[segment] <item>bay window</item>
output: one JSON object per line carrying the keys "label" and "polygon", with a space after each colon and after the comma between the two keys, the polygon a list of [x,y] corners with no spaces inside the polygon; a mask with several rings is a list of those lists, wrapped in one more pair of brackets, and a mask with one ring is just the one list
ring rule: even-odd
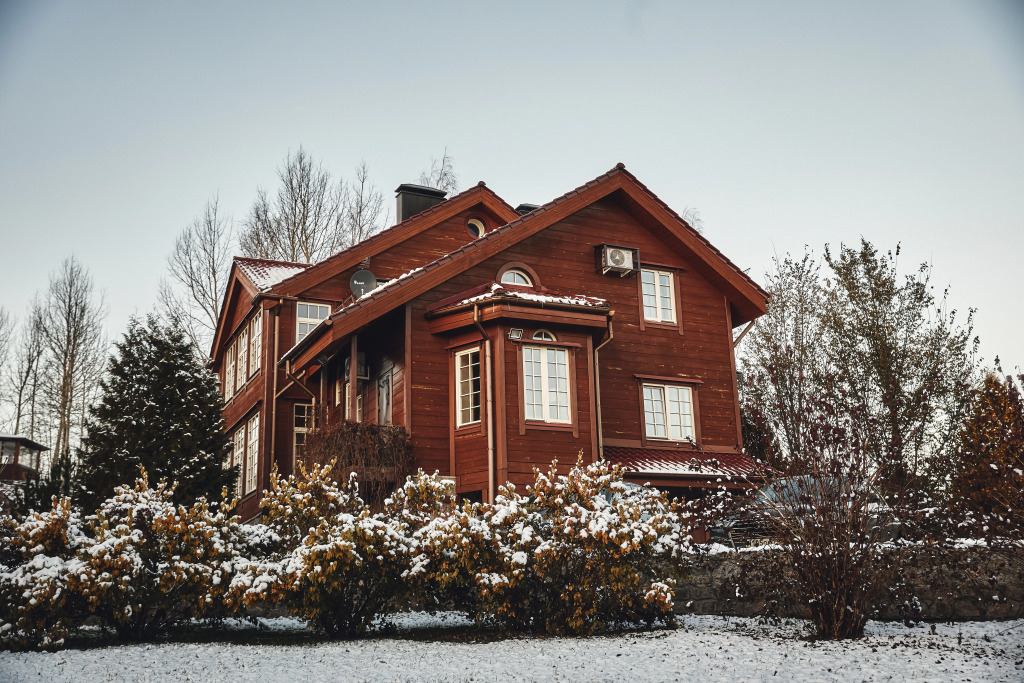
{"label": "bay window", "polygon": [[568,365],[568,351],[564,348],[533,346],[523,346],[523,378],[525,419],[529,421],[540,421],[550,423],[571,423],[569,404]]}

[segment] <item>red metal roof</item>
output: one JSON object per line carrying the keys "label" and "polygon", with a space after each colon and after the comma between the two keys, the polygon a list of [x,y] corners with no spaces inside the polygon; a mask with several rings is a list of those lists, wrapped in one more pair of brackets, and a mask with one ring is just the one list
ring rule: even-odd
{"label": "red metal roof", "polygon": [[761,470],[749,456],[741,453],[715,453],[693,450],[675,450],[644,448],[614,447],[605,447],[604,454],[608,461],[621,467],[631,473],[654,476],[716,477],[721,476],[757,476],[761,474]]}

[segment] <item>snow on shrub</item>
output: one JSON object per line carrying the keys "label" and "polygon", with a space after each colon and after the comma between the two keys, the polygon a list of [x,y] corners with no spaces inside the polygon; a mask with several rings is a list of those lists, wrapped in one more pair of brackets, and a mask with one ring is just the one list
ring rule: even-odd
{"label": "snow on shrub", "polygon": [[585,466],[580,460],[567,476],[558,476],[554,462],[548,475],[539,472],[526,497],[517,494],[513,487],[504,488],[493,506],[484,506],[484,519],[498,545],[496,564],[482,568],[477,577],[483,614],[509,629],[524,628],[556,634],[591,634],[637,623],[672,622],[673,581],[666,560],[681,541],[679,519],[664,495],[648,487],[634,487],[623,482],[622,471],[603,462]]}
{"label": "snow on shrub", "polygon": [[272,476],[270,488],[261,502],[268,532],[278,539],[276,550],[269,557],[240,562],[229,593],[229,602],[237,609],[246,609],[263,604],[282,602],[289,611],[330,636],[349,636],[363,632],[376,617],[390,609],[395,598],[404,594],[411,547],[400,526],[386,515],[374,515],[358,495],[358,488],[354,477],[340,487],[332,478],[333,463],[313,469],[299,478]]}
{"label": "snow on shrub", "polygon": [[469,503],[458,505],[451,482],[443,480],[436,474],[426,475],[421,470],[385,502],[385,513],[397,523],[410,540],[413,550],[411,565],[406,576],[411,596],[421,606],[427,609],[455,609],[474,615],[478,612],[479,602],[476,576],[481,567],[493,565],[497,557],[497,548],[488,526],[480,516],[480,506]]}
{"label": "snow on shrub", "polygon": [[22,562],[10,571],[0,574],[0,646],[10,649],[59,649],[68,633],[82,621],[86,611],[85,602],[80,593],[78,577],[81,564],[74,556],[79,548],[89,543],[83,532],[79,515],[73,511],[69,498],[55,498],[50,511],[30,513],[20,524],[12,525],[8,539],[10,550],[20,553]]}
{"label": "snow on shrub", "polygon": [[236,552],[237,523],[219,509],[213,511],[203,497],[189,507],[173,505],[173,487],[162,481],[152,489],[144,472],[133,487],[121,486],[101,506],[92,525],[93,542],[79,552],[83,584],[82,593],[87,599],[90,612],[125,639],[149,638],[175,624],[192,619],[224,617],[222,596],[230,583]]}

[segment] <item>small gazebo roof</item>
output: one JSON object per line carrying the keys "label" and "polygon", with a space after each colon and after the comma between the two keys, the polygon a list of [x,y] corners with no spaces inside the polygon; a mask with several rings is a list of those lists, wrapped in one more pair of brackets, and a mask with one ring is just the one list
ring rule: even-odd
{"label": "small gazebo roof", "polygon": [[49,448],[32,440],[25,436],[12,434],[0,433],[0,442],[7,443],[15,443],[19,444],[23,447],[33,450],[46,451],[50,450]]}

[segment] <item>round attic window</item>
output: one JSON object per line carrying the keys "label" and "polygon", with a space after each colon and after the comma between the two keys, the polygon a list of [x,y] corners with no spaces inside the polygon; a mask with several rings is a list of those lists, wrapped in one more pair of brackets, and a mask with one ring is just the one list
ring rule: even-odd
{"label": "round attic window", "polygon": [[486,231],[484,224],[480,219],[472,218],[467,221],[467,230],[475,239],[483,236]]}
{"label": "round attic window", "polygon": [[532,287],[533,283],[529,276],[523,271],[514,267],[504,272],[501,277],[501,283],[514,285]]}

